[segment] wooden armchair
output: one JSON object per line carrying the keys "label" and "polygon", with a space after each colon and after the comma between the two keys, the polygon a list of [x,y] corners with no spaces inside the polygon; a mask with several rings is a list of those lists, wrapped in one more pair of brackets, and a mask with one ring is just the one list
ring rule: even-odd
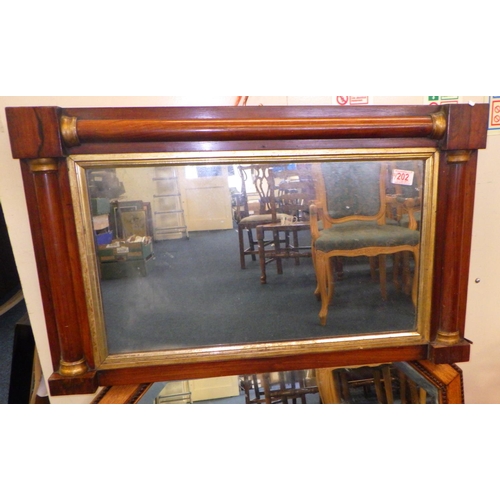
{"label": "wooden armchair", "polygon": [[[331,261],[336,257],[378,257],[381,293],[384,300],[387,298],[385,256],[405,251],[411,252],[414,260],[414,276],[418,275],[420,236],[417,230],[399,226],[398,224],[386,224],[386,191],[385,182],[387,171],[387,164],[379,162],[352,161],[346,162],[318,163],[312,166],[317,200],[311,206],[311,223],[312,253],[317,281],[316,294],[321,301],[321,307],[319,315],[321,325],[326,325],[328,309],[333,297],[334,289],[334,278]],[[415,306],[417,297],[417,279],[413,279],[412,299]]]}

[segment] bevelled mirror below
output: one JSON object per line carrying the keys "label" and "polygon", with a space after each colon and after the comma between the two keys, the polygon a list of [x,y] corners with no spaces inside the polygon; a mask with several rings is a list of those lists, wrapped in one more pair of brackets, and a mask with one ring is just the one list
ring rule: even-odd
{"label": "bevelled mirror below", "polygon": [[100,324],[109,354],[339,337],[354,338],[374,334],[422,331],[429,293],[423,285],[431,272],[426,266],[432,252],[433,228],[432,198],[435,192],[435,158],[430,150],[420,152],[353,156],[319,155],[315,158],[244,159],[218,158],[211,161],[105,158],[77,158],[70,168],[84,231],[79,236],[89,270],[89,290],[96,282],[98,290],[88,291],[98,310],[102,306]]}

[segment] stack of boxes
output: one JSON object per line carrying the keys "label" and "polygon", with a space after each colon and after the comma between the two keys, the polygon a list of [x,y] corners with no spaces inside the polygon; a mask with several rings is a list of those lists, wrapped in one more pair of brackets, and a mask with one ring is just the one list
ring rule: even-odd
{"label": "stack of boxes", "polygon": [[94,236],[98,245],[110,243],[112,239],[112,232],[110,228],[109,216],[110,212],[110,201],[105,198],[91,198],[91,210],[93,221]]}
{"label": "stack of boxes", "polygon": [[128,277],[147,276],[152,269],[154,264],[154,257],[152,245],[152,238],[149,236],[137,236],[133,235],[125,240],[113,240],[107,244],[98,245],[98,257],[100,262],[101,274],[102,279],[115,279]]}
{"label": "stack of boxes", "polygon": [[[110,228],[110,212],[112,206],[108,198],[91,198],[91,211],[93,219],[93,226],[100,269],[102,279],[115,279],[128,277],[147,276],[153,267],[154,259],[151,236],[133,234],[123,239],[113,239],[113,232]],[[141,232],[146,232],[146,226],[144,222],[139,228],[133,227]],[[134,216],[139,212],[133,211],[124,214]],[[140,214],[146,214],[143,210]]]}

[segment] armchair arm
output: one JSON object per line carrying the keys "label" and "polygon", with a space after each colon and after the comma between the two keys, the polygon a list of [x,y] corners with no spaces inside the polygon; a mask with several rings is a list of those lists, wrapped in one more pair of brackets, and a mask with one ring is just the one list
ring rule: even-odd
{"label": "armchair arm", "polygon": [[319,236],[320,231],[318,222],[321,212],[321,208],[316,205],[316,202],[313,201],[309,208],[310,214],[310,226],[312,241],[314,242]]}
{"label": "armchair arm", "polygon": [[[420,198],[409,198],[399,195],[388,195],[386,198],[387,212],[387,216],[394,219],[399,222],[403,214],[404,213],[408,214],[409,221],[408,226],[411,229],[416,230],[418,227],[418,223],[415,217],[415,213],[419,212],[421,208]],[[394,211],[391,210],[391,206]]]}

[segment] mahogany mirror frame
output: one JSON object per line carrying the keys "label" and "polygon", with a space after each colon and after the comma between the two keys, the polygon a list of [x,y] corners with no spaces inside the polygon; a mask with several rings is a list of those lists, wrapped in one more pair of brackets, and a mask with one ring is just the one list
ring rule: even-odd
{"label": "mahogany mirror frame", "polygon": [[[5,109],[13,157],[20,160],[38,271],[53,368],[49,381],[51,395],[92,394],[100,387],[266,372],[392,362],[427,360],[438,365],[469,361],[470,345],[464,334],[475,183],[478,150],[486,147],[488,104],[454,104],[438,106],[325,106],[102,108],[15,107]],[[68,168],[68,157],[76,155],[221,151],[339,149],[367,149],[436,148],[439,160],[435,215],[435,240],[429,320],[429,338],[410,345],[389,344],[360,349],[287,349],[283,354],[227,357],[212,361],[206,359],[163,363],[160,355],[149,362],[109,367],[96,358],[89,322],[89,308],[86,296]]]}

